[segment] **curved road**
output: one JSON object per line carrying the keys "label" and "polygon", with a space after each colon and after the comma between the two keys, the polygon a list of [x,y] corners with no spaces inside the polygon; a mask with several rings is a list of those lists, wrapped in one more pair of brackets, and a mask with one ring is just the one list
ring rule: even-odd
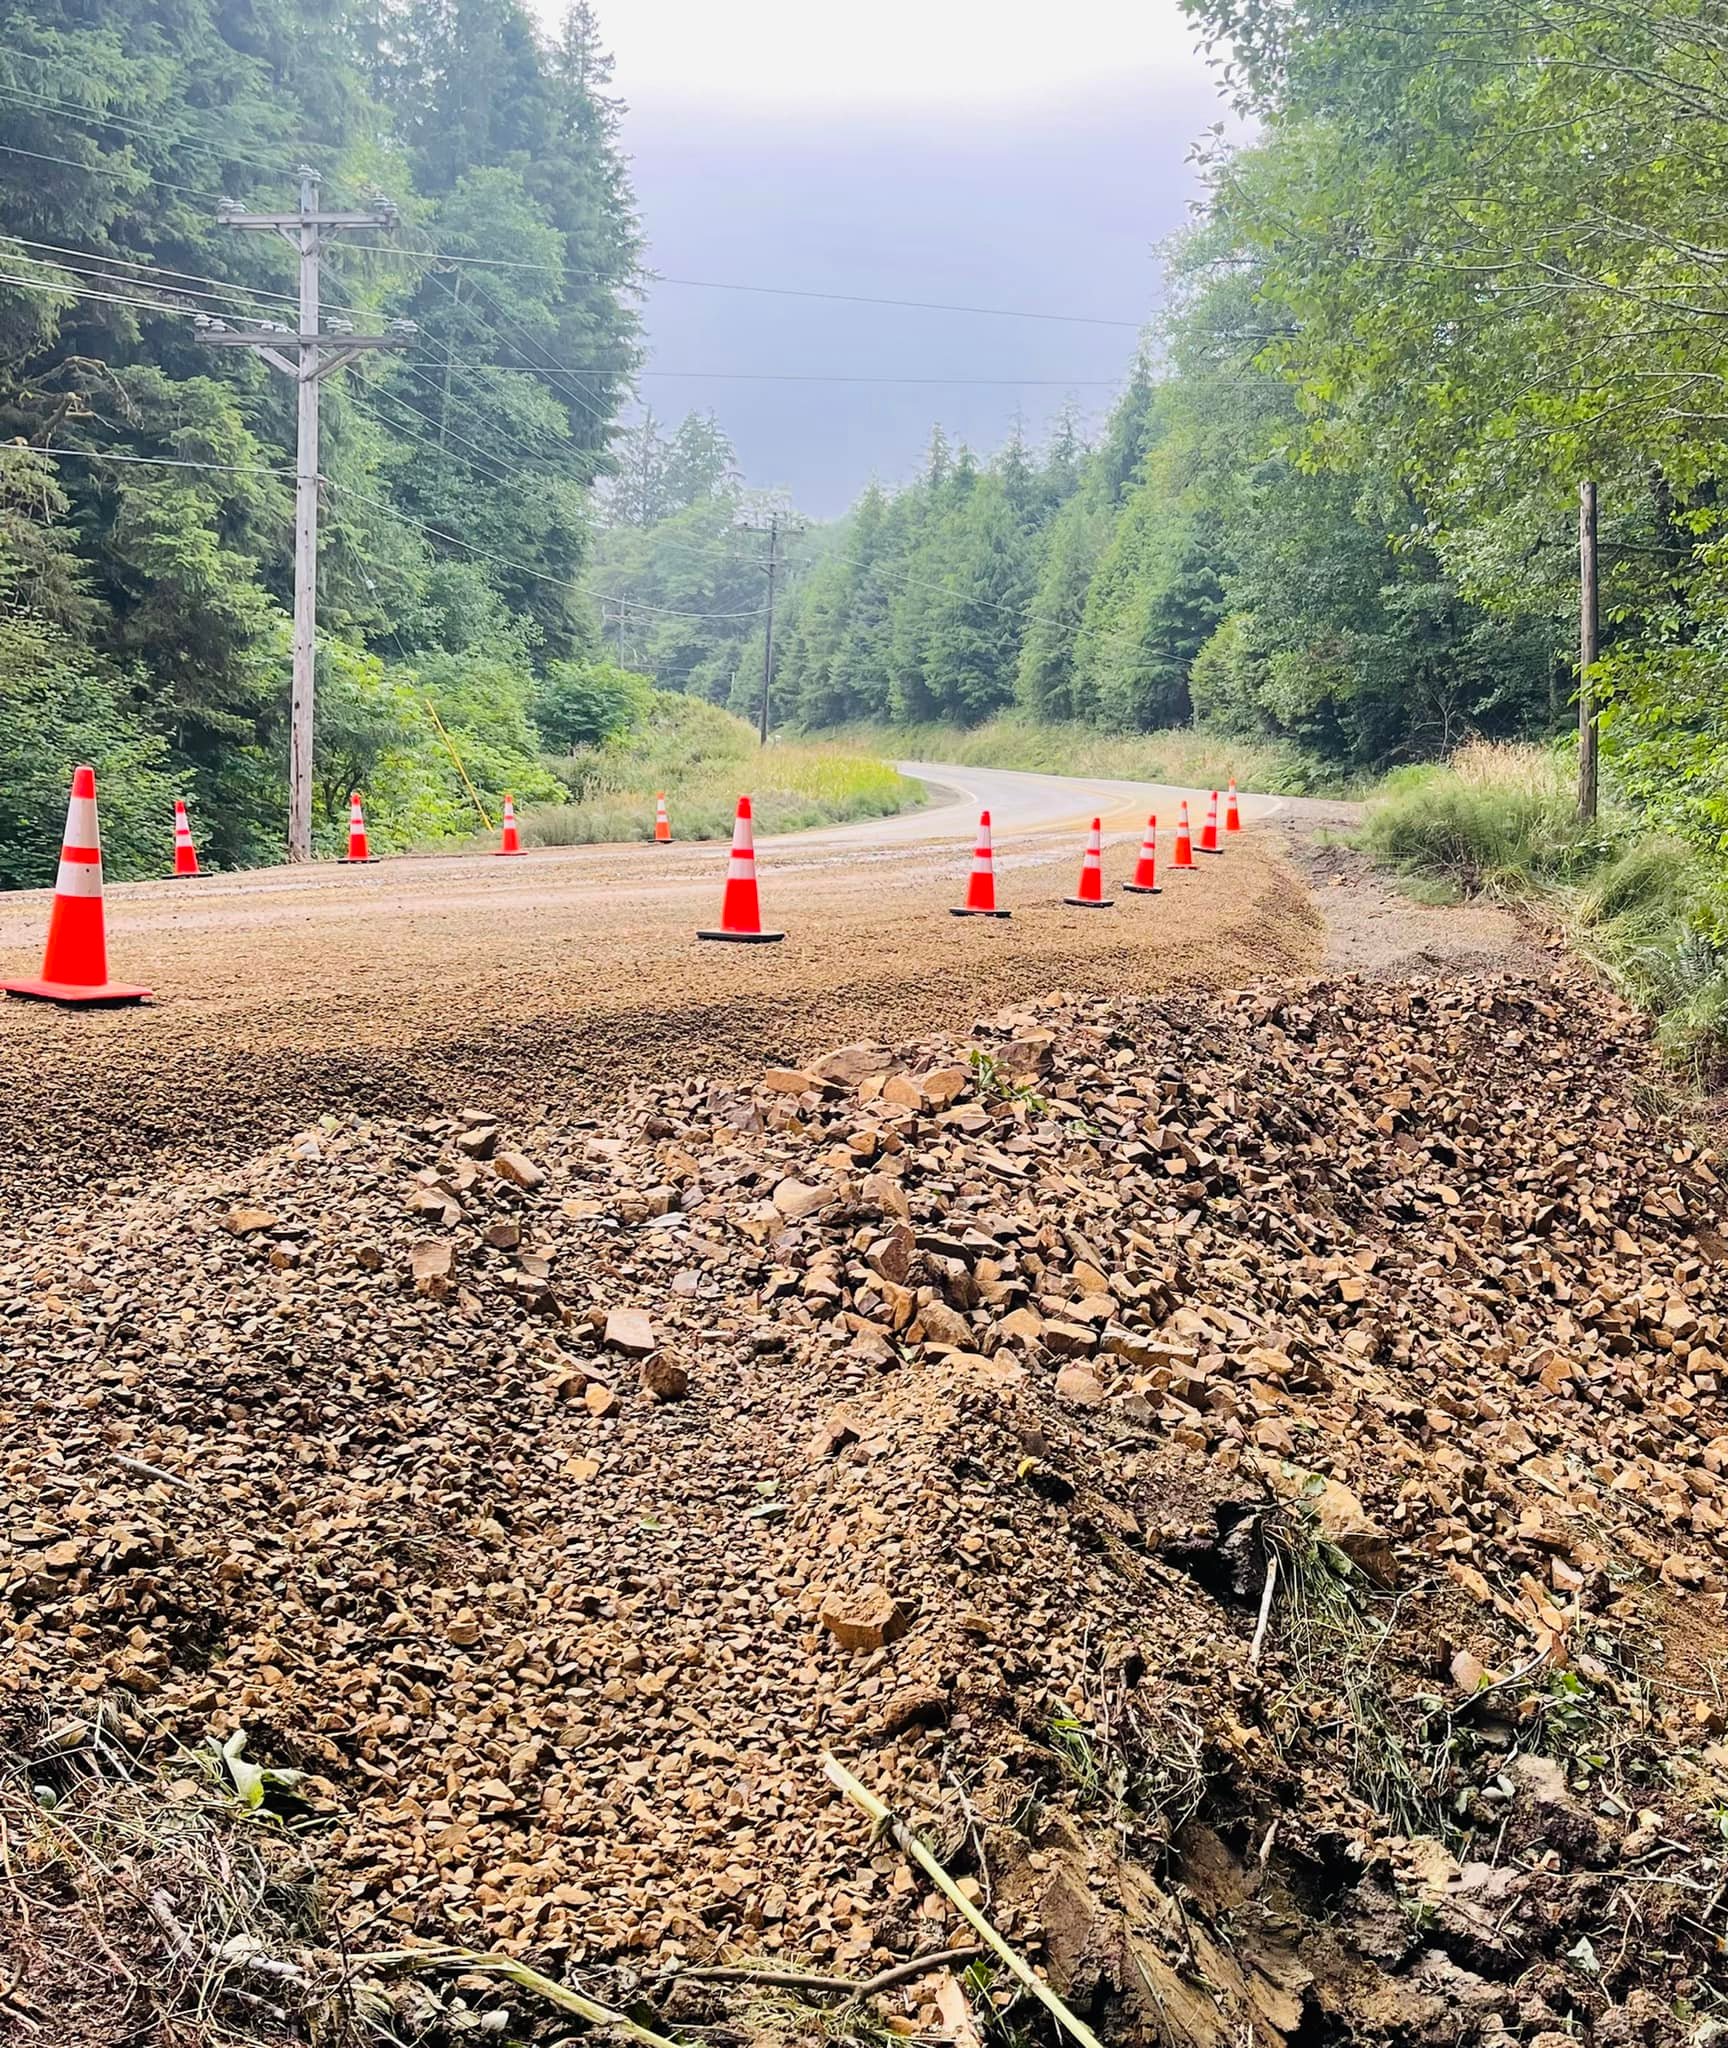
{"label": "curved road", "polygon": [[[1186,799],[1197,832],[1211,792],[1167,784],[1078,776],[1067,776],[904,759],[894,764],[905,774],[931,786],[926,806],[888,819],[788,836],[815,845],[863,836],[884,842],[953,840],[970,842],[980,809],[990,808],[996,841],[1014,834],[1066,830],[1083,831],[1093,814],[1101,816],[1108,830],[1140,831],[1149,813],[1159,816],[1161,830],[1174,827],[1178,805]],[[1239,800],[1243,822],[1262,819],[1285,807],[1285,798],[1242,793]]]}

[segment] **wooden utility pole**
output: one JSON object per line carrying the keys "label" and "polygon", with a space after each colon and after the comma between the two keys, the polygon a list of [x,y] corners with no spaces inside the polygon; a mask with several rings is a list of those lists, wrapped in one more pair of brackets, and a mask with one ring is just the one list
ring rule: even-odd
{"label": "wooden utility pole", "polygon": [[765,634],[762,686],[759,710],[759,741],[764,746],[768,743],[773,663],[773,617],[777,571],[784,564],[778,553],[778,538],[781,531],[794,532],[802,531],[806,522],[779,498],[764,495],[742,503],[735,517],[735,525],[767,532]]}
{"label": "wooden utility pole", "polygon": [[1580,606],[1578,702],[1579,735],[1578,810],[1582,819],[1593,822],[1598,812],[1598,730],[1595,692],[1589,673],[1598,658],[1600,625],[1597,514],[1597,483],[1588,479],[1580,484],[1579,528]]}
{"label": "wooden utility pole", "polygon": [[229,227],[278,232],[299,254],[298,327],[293,334],[275,321],[235,330],[222,320],[199,317],[200,338],[213,345],[248,347],[297,384],[295,579],[290,737],[288,858],[293,862],[310,861],[313,784],[319,457],[319,391],[322,380],[366,350],[406,347],[416,331],[411,322],[393,322],[385,335],[359,336],[344,323],[320,324],[320,260],[325,244],[347,228],[394,228],[399,212],[391,201],[353,212],[324,212],[318,207],[319,173],[303,166],[296,213],[251,215],[225,199],[218,208],[218,222]]}
{"label": "wooden utility pole", "polygon": [[773,618],[777,557],[778,519],[771,517],[768,529],[768,546],[766,564],[766,599],[764,657],[759,726],[759,743],[764,746],[768,743],[773,652]]}
{"label": "wooden utility pole", "polygon": [[[438,444],[441,451],[446,448],[446,424],[451,395],[451,385],[455,359],[455,347],[456,333],[452,330],[451,345],[447,348],[438,425]],[[458,268],[452,288],[452,302],[459,310],[461,282],[463,274]]]}

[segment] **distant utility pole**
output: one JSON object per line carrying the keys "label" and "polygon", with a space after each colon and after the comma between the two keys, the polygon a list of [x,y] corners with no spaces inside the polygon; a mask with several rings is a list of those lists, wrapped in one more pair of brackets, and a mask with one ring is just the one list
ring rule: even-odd
{"label": "distant utility pole", "polygon": [[297,213],[250,214],[228,199],[218,205],[218,223],[240,229],[277,231],[299,254],[299,318],[295,332],[274,321],[233,329],[223,320],[201,316],[196,323],[202,338],[214,346],[248,347],[298,385],[296,481],[295,585],[290,743],[289,860],[302,863],[311,859],[319,462],[319,390],[322,380],[365,351],[406,347],[416,331],[412,322],[393,321],[385,335],[354,335],[351,324],[332,320],[326,330],[320,328],[320,259],[325,246],[346,229],[396,227],[399,209],[386,199],[356,212],[324,212],[318,207],[319,173],[302,166]]}
{"label": "distant utility pole", "polygon": [[1595,690],[1588,673],[1599,655],[1599,580],[1597,483],[1588,479],[1580,484],[1579,544],[1580,548],[1580,618],[1578,702],[1579,736],[1578,811],[1584,821],[1594,821],[1598,810],[1598,729]]}
{"label": "distant utility pole", "polygon": [[768,542],[765,564],[767,588],[763,673],[759,720],[760,744],[768,743],[773,661],[773,614],[777,571],[782,565],[777,543],[782,532],[789,534],[803,531],[807,522],[791,508],[789,501],[778,493],[747,494],[741,501],[734,522],[738,527],[767,532]]}

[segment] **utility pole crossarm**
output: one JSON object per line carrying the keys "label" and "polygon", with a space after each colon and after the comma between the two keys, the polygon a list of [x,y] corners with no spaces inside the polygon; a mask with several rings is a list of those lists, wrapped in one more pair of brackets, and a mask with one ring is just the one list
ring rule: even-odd
{"label": "utility pole crossarm", "polygon": [[219,205],[217,216],[219,224],[236,228],[275,230],[296,235],[306,225],[332,230],[393,227],[398,219],[397,209],[386,201],[378,210],[355,212],[319,212],[315,208],[304,212],[277,214],[251,213]]}
{"label": "utility pole crossarm", "polygon": [[399,349],[409,345],[414,336],[399,331],[380,335],[353,335],[328,332],[323,335],[298,336],[288,329],[269,322],[255,329],[228,329],[225,323],[198,316],[198,338],[210,346],[251,348],[295,379],[308,375],[306,368],[279,353],[282,347],[311,342],[318,357],[311,373],[321,379],[365,351]]}
{"label": "utility pole crossarm", "polygon": [[293,329],[274,321],[233,328],[220,319],[201,316],[196,323],[200,338],[213,347],[247,347],[297,384],[295,580],[289,774],[290,794],[288,853],[292,862],[310,861],[313,786],[317,539],[319,502],[319,388],[323,380],[366,351],[406,347],[416,333],[412,322],[398,321],[383,335],[357,335],[346,322],[321,323],[319,263],[328,243],[347,229],[395,229],[400,212],[388,199],[359,211],[323,211],[318,204],[319,174],[302,167],[297,213],[251,213],[224,199],[217,209],[218,223],[238,229],[278,233],[295,247],[299,258],[298,321]]}

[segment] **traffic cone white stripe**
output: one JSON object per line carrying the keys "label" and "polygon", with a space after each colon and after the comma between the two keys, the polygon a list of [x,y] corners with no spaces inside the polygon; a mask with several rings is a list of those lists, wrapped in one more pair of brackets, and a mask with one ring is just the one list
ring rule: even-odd
{"label": "traffic cone white stripe", "polygon": [[99,859],[99,834],[95,798],[86,796],[75,796],[70,799],[63,853],[69,854],[76,850],[95,854]]}
{"label": "traffic cone white stripe", "polygon": [[103,893],[103,875],[100,854],[96,850],[67,848],[63,851],[57,874],[56,893],[63,896],[100,898]]}

